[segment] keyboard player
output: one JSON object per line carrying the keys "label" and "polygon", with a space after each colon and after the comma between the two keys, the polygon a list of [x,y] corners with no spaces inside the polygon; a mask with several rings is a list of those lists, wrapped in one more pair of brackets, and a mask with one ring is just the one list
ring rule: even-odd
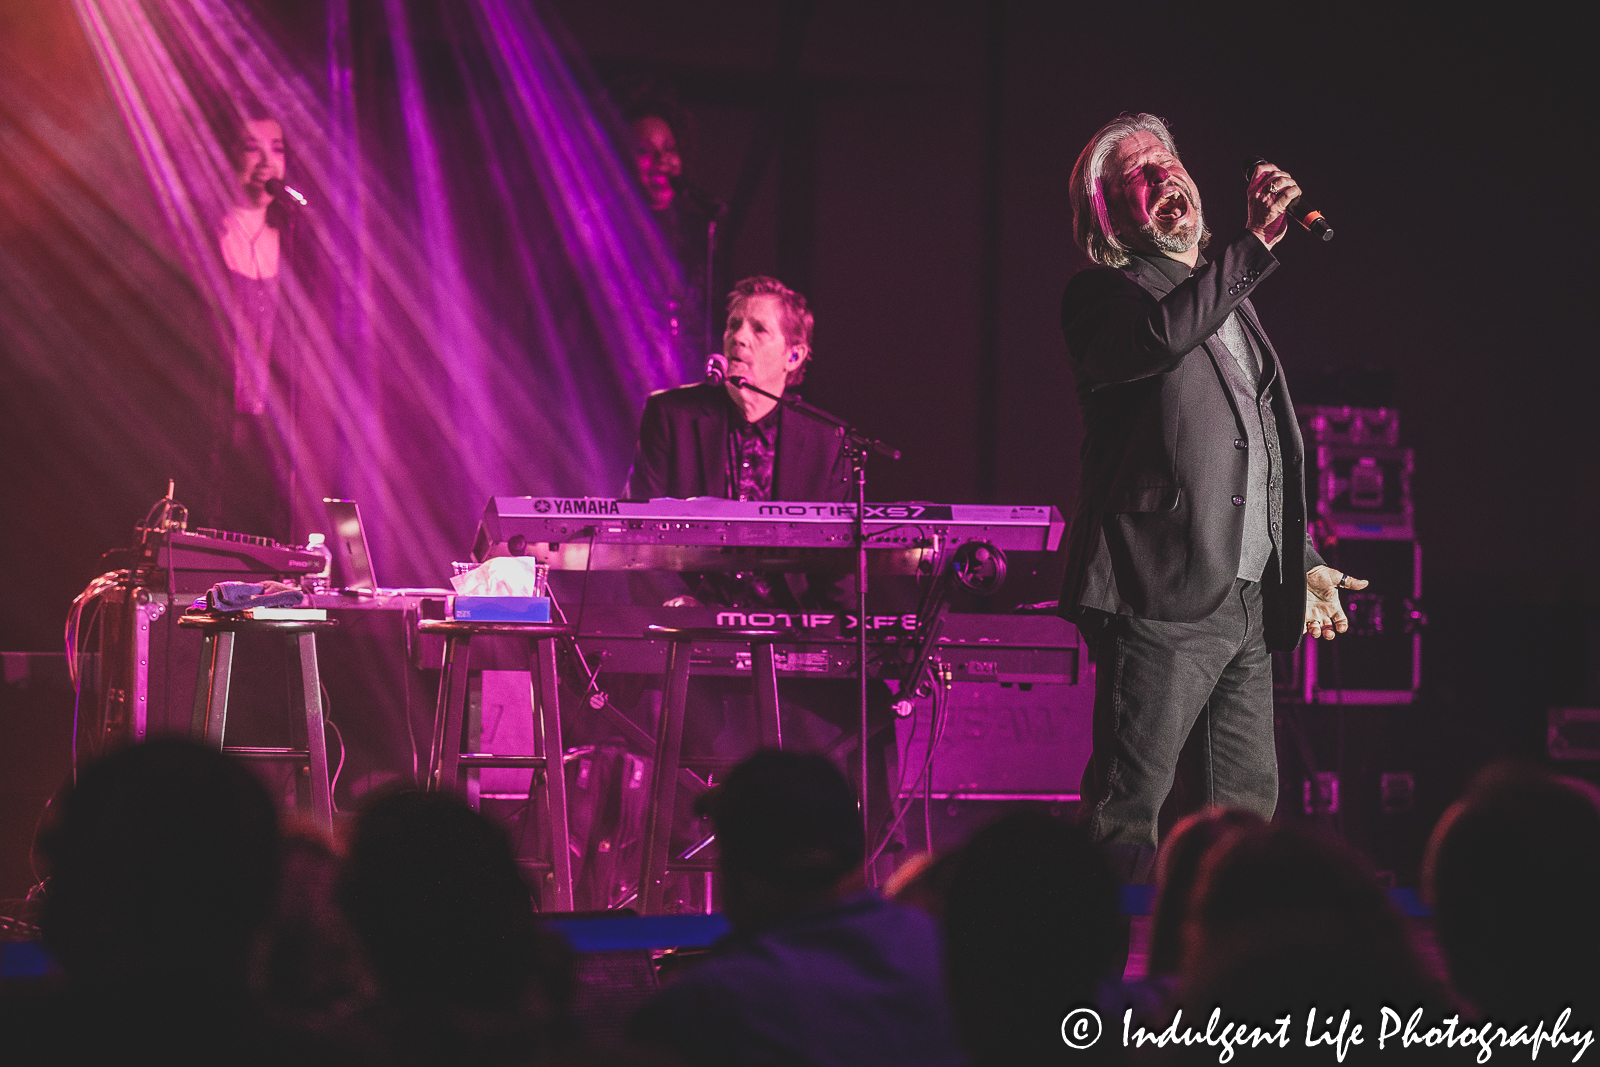
{"label": "keyboard player", "polygon": [[[801,383],[810,360],[813,316],[804,297],[772,277],[758,276],[741,280],[729,295],[723,352],[728,361],[728,381],[721,385],[702,383],[659,391],[649,398],[643,414],[637,451],[624,494],[628,500],[713,496],[739,500],[784,500],[844,502],[851,494],[850,467],[835,429],[732,383],[739,376],[777,397]],[[680,583],[660,590],[667,605],[789,609],[840,607],[840,587],[819,579],[762,572],[684,574]]]}
{"label": "keyboard player", "polygon": [[[638,447],[625,492],[627,500],[713,496],[745,501],[782,500],[844,503],[852,494],[850,465],[836,429],[732,383],[737,376],[779,397],[800,383],[811,358],[813,316],[804,297],[772,277],[758,276],[741,280],[729,295],[722,351],[728,362],[726,384],[703,383],[659,391],[648,399],[642,418]],[[853,612],[854,578],[835,581],[819,576],[752,571],[671,575],[672,587],[635,588],[635,597],[667,606],[710,606],[781,611],[802,608]],[[699,676],[691,679],[685,748],[738,759],[758,744],[747,681]],[[780,685],[785,747],[821,752],[857,730],[856,683],[840,680],[782,681]],[[874,821],[880,825],[890,810],[889,784],[897,775],[888,691],[879,681],[870,690],[874,736],[868,751]]]}

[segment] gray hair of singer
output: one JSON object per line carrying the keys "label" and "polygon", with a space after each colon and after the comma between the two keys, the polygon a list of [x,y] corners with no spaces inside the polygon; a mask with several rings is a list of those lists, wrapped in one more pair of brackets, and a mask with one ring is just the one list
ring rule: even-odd
{"label": "gray hair of singer", "polygon": [[1126,137],[1139,132],[1147,132],[1155,135],[1173,155],[1177,155],[1176,145],[1163,119],[1147,113],[1131,114],[1125,113],[1102,127],[1090,140],[1078,157],[1070,178],[1069,197],[1073,215],[1074,242],[1095,262],[1109,267],[1123,267],[1132,261],[1127,248],[1117,239],[1110,218],[1101,184],[1105,165],[1116,145]]}

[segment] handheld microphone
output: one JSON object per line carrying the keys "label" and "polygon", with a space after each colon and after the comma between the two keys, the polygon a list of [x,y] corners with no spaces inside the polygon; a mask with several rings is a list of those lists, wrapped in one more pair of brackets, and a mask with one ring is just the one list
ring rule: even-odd
{"label": "handheld microphone", "polygon": [[[1298,222],[1314,236],[1324,241],[1331,240],[1334,234],[1332,227],[1320,211],[1303,206],[1304,197],[1300,196],[1291,201],[1287,209],[1288,214]],[[1256,167],[1268,161],[1258,157],[1252,157],[1245,163],[1244,172],[1247,179],[1253,176]]]}
{"label": "handheld microphone", "polygon": [[707,358],[705,376],[705,381],[714,385],[722,385],[727,378],[729,362],[722,353],[712,353]]}
{"label": "handheld microphone", "polygon": [[281,179],[274,177],[266,180],[263,184],[264,189],[276,199],[283,200],[286,196],[289,204],[298,206],[303,208],[308,206],[308,201],[304,195],[294,188],[289,186]]}

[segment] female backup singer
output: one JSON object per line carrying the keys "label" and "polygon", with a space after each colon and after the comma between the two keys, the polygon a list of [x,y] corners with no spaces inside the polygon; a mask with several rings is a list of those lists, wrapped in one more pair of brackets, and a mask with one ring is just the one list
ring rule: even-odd
{"label": "female backup singer", "polygon": [[292,433],[292,378],[288,365],[289,334],[283,284],[288,257],[283,211],[266,185],[281,183],[286,175],[286,144],[281,124],[271,117],[245,118],[235,129],[229,155],[233,170],[232,201],[217,226],[216,239],[223,266],[223,291],[217,294],[223,313],[223,357],[213,394],[213,425],[206,518],[218,528],[290,541],[290,451],[285,441]]}
{"label": "female backup singer", "polygon": [[720,317],[712,303],[720,304],[713,266],[716,256],[716,228],[726,207],[684,181],[682,150],[690,133],[690,119],[671,87],[651,77],[626,80],[614,87],[614,98],[627,126],[631,152],[640,186],[665,246],[673,256],[677,273],[665,312],[667,330],[683,368],[686,383],[702,379],[706,354],[721,350]]}

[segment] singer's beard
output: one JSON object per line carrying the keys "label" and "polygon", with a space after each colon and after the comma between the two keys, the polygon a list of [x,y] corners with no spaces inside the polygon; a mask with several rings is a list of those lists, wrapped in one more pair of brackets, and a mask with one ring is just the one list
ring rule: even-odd
{"label": "singer's beard", "polygon": [[1184,253],[1196,248],[1204,248],[1209,241],[1210,232],[1205,225],[1202,211],[1198,204],[1194,202],[1192,212],[1181,221],[1176,229],[1170,232],[1164,232],[1156,227],[1154,219],[1146,222],[1141,228],[1141,232],[1157,250],[1166,253]]}

